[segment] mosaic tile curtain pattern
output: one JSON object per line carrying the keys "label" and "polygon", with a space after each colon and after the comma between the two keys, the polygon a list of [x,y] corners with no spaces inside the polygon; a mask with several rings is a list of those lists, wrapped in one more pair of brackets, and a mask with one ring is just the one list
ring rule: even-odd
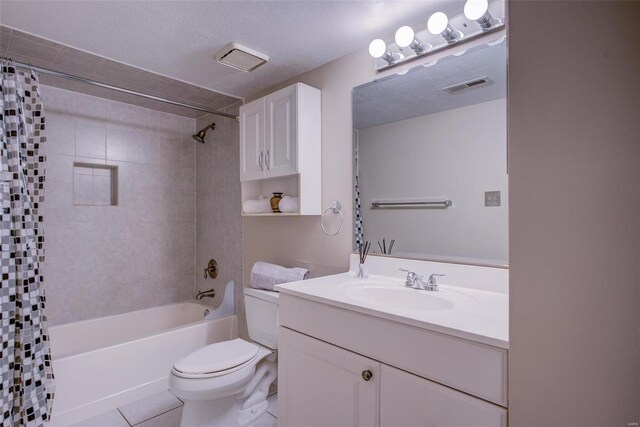
{"label": "mosaic tile curtain pattern", "polygon": [[354,184],[355,182],[354,195],[354,213],[355,225],[354,230],[355,246],[354,251],[364,246],[364,234],[361,210],[360,188],[359,183],[358,153],[358,130],[355,130],[354,164],[355,176]]}
{"label": "mosaic tile curtain pattern", "polygon": [[19,71],[9,60],[1,59],[0,119],[0,200],[2,211],[1,249],[0,328],[3,344],[0,350],[0,372],[1,418],[3,427],[42,426],[49,418],[53,401],[53,376],[45,310],[45,298],[39,264],[43,261],[43,239],[41,228],[42,217],[38,215],[39,205],[43,202],[44,166],[45,157],[39,154],[40,145],[45,142],[45,122],[36,73]]}

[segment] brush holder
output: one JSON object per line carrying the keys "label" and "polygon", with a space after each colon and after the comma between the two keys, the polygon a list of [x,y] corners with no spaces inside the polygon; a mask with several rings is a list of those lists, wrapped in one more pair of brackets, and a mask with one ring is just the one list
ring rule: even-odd
{"label": "brush holder", "polygon": [[359,264],[358,269],[356,273],[356,278],[363,279],[364,279],[368,278],[369,274],[364,264]]}

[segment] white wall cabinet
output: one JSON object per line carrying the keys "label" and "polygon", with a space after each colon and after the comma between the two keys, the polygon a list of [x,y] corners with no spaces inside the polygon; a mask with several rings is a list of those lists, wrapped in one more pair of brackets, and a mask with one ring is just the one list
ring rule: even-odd
{"label": "white wall cabinet", "polygon": [[301,83],[297,83],[240,107],[240,180],[242,184],[242,201],[262,196],[270,197],[272,192],[284,192],[288,195],[300,197],[300,215],[319,215],[321,207],[321,92],[317,89]]}
{"label": "white wall cabinet", "polygon": [[[267,96],[265,100],[266,116],[266,136],[265,153],[266,177],[272,177],[290,175],[298,172],[297,145],[299,139],[297,133],[297,111],[298,85],[293,85]],[[299,112],[303,114],[311,114],[311,112]]]}
{"label": "white wall cabinet", "polygon": [[[314,338],[296,332],[281,326],[279,337],[279,426],[368,426],[396,427],[409,426],[452,426],[505,427],[507,423],[507,409],[453,389]],[[428,359],[423,363],[431,363]]]}
{"label": "white wall cabinet", "polygon": [[240,133],[241,137],[240,156],[240,160],[241,180],[249,180],[260,179],[265,176],[264,157],[264,150],[266,138],[265,131],[265,98],[260,99],[242,106],[240,110]]}

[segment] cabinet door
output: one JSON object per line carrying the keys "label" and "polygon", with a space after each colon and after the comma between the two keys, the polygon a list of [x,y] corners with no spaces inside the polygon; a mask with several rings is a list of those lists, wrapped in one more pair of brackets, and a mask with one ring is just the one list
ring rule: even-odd
{"label": "cabinet door", "polygon": [[267,119],[267,130],[266,159],[267,177],[273,177],[294,174],[298,172],[297,163],[297,85],[292,85],[266,97]]}
{"label": "cabinet door", "polygon": [[260,99],[240,107],[240,180],[245,181],[264,178],[266,172],[265,159],[265,99]]}
{"label": "cabinet door", "polygon": [[442,426],[505,427],[507,423],[507,410],[501,407],[476,398],[425,379],[382,364],[381,371],[380,414],[380,425],[384,427],[423,426]]}
{"label": "cabinet door", "polygon": [[[378,425],[378,401],[380,374],[379,363],[343,349],[281,327],[279,334],[278,426],[305,427],[315,426],[322,427],[333,426],[337,427],[360,426],[374,427]],[[363,378],[364,371],[369,371],[372,375],[368,381]]]}

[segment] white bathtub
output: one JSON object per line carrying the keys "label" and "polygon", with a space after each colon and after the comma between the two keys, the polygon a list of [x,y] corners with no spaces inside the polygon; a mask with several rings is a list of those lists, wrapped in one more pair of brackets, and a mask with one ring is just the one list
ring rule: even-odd
{"label": "white bathtub", "polygon": [[233,315],[211,320],[204,320],[206,307],[195,302],[186,302],[52,327],[50,331],[54,373],[56,385],[51,427],[65,426],[168,389],[168,376],[174,361],[205,345],[237,337],[237,317]]}

